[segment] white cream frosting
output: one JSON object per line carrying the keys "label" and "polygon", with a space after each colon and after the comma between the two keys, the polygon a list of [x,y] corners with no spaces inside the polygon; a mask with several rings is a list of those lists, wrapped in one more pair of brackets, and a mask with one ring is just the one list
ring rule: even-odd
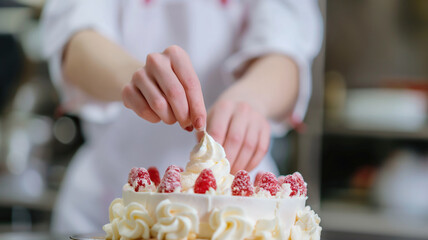
{"label": "white cream frosting", "polygon": [[119,231],[120,235],[126,238],[133,239],[150,239],[150,228],[154,223],[153,219],[150,216],[148,212],[144,206],[136,202],[134,202],[127,205],[124,209],[124,214],[119,224]]}
{"label": "white cream frosting", "polygon": [[276,194],[277,195],[272,196],[270,192],[264,189],[258,189],[258,193],[257,191],[254,195],[254,197],[263,198],[277,198],[277,199],[281,198],[285,199],[286,198],[290,198],[290,193],[292,192],[291,187],[289,183],[286,183],[282,184],[279,190]]}
{"label": "white cream frosting", "polygon": [[253,236],[254,236],[254,240],[279,240],[288,239],[289,234],[289,230],[286,234],[282,228],[278,218],[276,217],[273,219],[261,219],[257,221],[254,231]]}
{"label": "white cream frosting", "polygon": [[110,205],[109,210],[109,217],[110,223],[103,225],[103,229],[106,233],[105,239],[119,240],[121,237],[119,231],[119,223],[123,214],[124,210],[123,203],[122,199],[118,198],[115,198]]}
{"label": "white cream frosting", "polygon": [[157,223],[152,227],[152,231],[153,235],[159,239],[175,240],[176,239],[187,239],[191,235],[196,236],[199,231],[199,219],[197,211],[193,208],[187,205],[179,203],[173,203],[168,199],[166,199],[159,203],[159,204],[156,208],[156,215]]}
{"label": "white cream frosting", "polygon": [[211,240],[238,240],[247,238],[252,235],[253,225],[249,218],[245,214],[242,208],[234,207],[226,207],[222,209],[214,209],[210,217],[209,221],[209,225],[214,231]]}
{"label": "white cream frosting", "polygon": [[254,195],[254,197],[261,198],[276,198],[276,196],[272,196],[270,192],[264,189],[259,189],[258,192],[257,191]]}
{"label": "white cream frosting", "polygon": [[[153,221],[152,227],[149,220],[144,221],[150,228],[151,238],[179,240],[197,238],[210,239],[213,235],[214,239],[239,239],[241,233],[247,239],[280,239],[278,234],[283,234],[287,240],[292,227],[292,240],[303,239],[319,239],[321,228],[314,228],[314,223],[319,223],[312,210],[305,208],[306,197],[278,198],[267,198],[230,196],[203,194],[175,193],[136,192],[129,184],[125,184],[122,191],[123,201],[119,199],[114,200],[110,206],[110,223],[102,227],[106,232],[106,239],[120,239],[124,226],[118,223],[127,219],[132,219],[130,210],[136,208],[127,206],[139,206],[138,210],[147,218],[138,217],[137,219],[148,219],[149,215]],[[123,235],[121,239],[131,239]],[[140,229],[142,224],[137,222],[135,226],[139,225]],[[137,230],[142,233],[139,238],[143,238],[142,230]],[[278,232],[278,226],[283,232]],[[142,216],[140,213],[133,216]],[[235,211],[230,209],[240,209]]]}
{"label": "white cream frosting", "polygon": [[283,183],[281,186],[279,191],[278,191],[276,196],[282,198],[290,198],[290,195],[292,191],[291,189],[291,185],[288,183]]}
{"label": "white cream frosting", "polygon": [[319,225],[321,220],[317,214],[308,206],[302,210],[297,212],[296,219],[294,226],[292,226],[291,231],[290,240],[319,240],[320,238],[322,228]]}
{"label": "white cream frosting", "polygon": [[216,180],[217,186],[218,191],[223,192],[227,192],[231,185],[234,177],[230,173],[230,165],[228,160],[227,160],[225,152],[222,146],[218,143],[206,132],[204,132],[204,135],[200,142],[195,146],[190,155],[190,160],[186,166],[185,171],[181,175],[181,182],[183,191],[187,191],[191,188],[193,188],[195,182],[201,171],[207,168],[211,169]]}

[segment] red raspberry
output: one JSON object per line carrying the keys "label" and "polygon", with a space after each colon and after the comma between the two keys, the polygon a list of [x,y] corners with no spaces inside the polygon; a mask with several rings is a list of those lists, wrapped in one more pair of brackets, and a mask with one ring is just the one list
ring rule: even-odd
{"label": "red raspberry", "polygon": [[212,170],[207,168],[203,170],[195,181],[194,192],[200,194],[204,194],[210,189],[208,188],[213,188],[215,191],[217,187],[215,178],[214,177]]}
{"label": "red raspberry", "polygon": [[299,185],[299,190],[300,196],[307,196],[307,185],[304,181],[303,177],[299,172],[295,172],[294,174],[293,172],[293,176],[296,178]]}
{"label": "red raspberry", "polygon": [[292,174],[285,176],[281,176],[281,179],[279,179],[279,182],[281,186],[285,183],[288,183],[290,186],[291,191],[290,196],[295,196],[297,194],[298,190],[297,184],[295,184],[296,182]]}
{"label": "red raspberry", "polygon": [[173,168],[168,168],[160,183],[158,188],[158,192],[163,193],[171,193],[177,191],[175,190],[181,188],[180,173]]}
{"label": "red raspberry", "polygon": [[295,196],[307,196],[307,189],[306,184],[302,176],[299,172],[295,172],[295,173],[285,176],[280,177],[279,180],[281,186],[283,183],[287,183],[290,184],[291,191],[290,196],[290,197]]}
{"label": "red raspberry", "polygon": [[137,168],[135,167],[131,169],[128,176],[128,185],[129,183],[132,187],[133,182],[137,176]]}
{"label": "red raspberry", "polygon": [[171,165],[166,169],[165,173],[172,169],[180,173],[181,172],[182,172],[181,168],[175,165]]}
{"label": "red raspberry", "polygon": [[128,182],[132,187],[133,185],[135,180],[138,178],[144,179],[147,178],[149,179],[149,184],[151,184],[151,183],[150,179],[149,174],[145,168],[137,168],[135,167],[131,169],[129,174],[128,177]]}
{"label": "red raspberry", "polygon": [[136,178],[133,183],[134,190],[137,192],[143,191],[146,190],[150,190],[150,191],[154,189],[154,187],[152,183],[149,178]]}
{"label": "red raspberry", "polygon": [[153,186],[148,172],[145,168],[137,168],[133,171],[132,169],[129,175],[134,174],[130,177],[132,181],[133,178],[132,186],[134,187],[134,189],[136,192],[145,190],[150,188]]}
{"label": "red raspberry", "polygon": [[148,167],[148,172],[150,176],[151,181],[155,184],[156,188],[160,183],[160,177],[158,169],[155,167],[150,167],[149,169]]}
{"label": "red raspberry", "polygon": [[261,177],[260,182],[259,180],[259,185],[257,188],[257,192],[261,191],[259,190],[262,189],[263,189],[270,192],[271,195],[274,196],[276,195],[280,188],[277,179],[274,174],[269,172],[265,172]]}
{"label": "red raspberry", "polygon": [[231,186],[233,196],[251,196],[254,194],[254,190],[250,180],[250,177],[247,171],[243,170],[239,170],[236,174]]}
{"label": "red raspberry", "polygon": [[254,187],[257,187],[259,184],[261,177],[262,176],[264,172],[263,171],[259,171],[256,176],[254,183]]}

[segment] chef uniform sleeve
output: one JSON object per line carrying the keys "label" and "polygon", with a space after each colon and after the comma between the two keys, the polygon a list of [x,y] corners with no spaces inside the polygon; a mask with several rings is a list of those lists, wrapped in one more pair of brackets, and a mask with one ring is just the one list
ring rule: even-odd
{"label": "chef uniform sleeve", "polygon": [[[243,67],[248,60],[270,53],[277,53],[286,55],[295,61],[299,69],[299,91],[297,100],[291,116],[296,121],[302,121],[307,109],[311,92],[311,64],[321,48],[323,31],[322,26],[322,19],[317,0],[254,0],[249,6],[248,12],[247,25],[244,30],[238,49],[226,62],[226,71],[230,75]],[[273,135],[284,135],[289,127],[285,118],[283,122],[271,121]]]}
{"label": "chef uniform sleeve", "polygon": [[46,4],[42,16],[43,50],[45,56],[49,64],[49,69],[52,80],[60,95],[62,105],[65,111],[72,113],[77,114],[85,120],[96,122],[107,122],[115,117],[119,111],[120,105],[118,102],[110,103],[99,101],[93,98],[65,80],[62,71],[62,56],[64,48],[71,37],[76,33],[82,30],[91,29],[101,34],[116,43],[120,43],[119,24],[120,4],[120,0],[49,0]]}

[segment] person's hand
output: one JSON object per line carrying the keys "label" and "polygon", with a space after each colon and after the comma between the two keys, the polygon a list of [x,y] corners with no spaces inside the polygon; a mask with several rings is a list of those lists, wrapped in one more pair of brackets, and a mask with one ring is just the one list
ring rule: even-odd
{"label": "person's hand", "polygon": [[261,161],[268,151],[270,139],[270,125],[266,118],[253,107],[249,104],[241,101],[220,99],[213,105],[208,114],[207,127],[207,132],[218,142],[223,145],[228,159],[231,165],[231,173],[233,174],[240,170],[245,170],[250,171],[256,167]]}
{"label": "person's hand", "polygon": [[201,88],[199,80],[194,70],[189,57],[183,49],[177,46],[170,46],[162,53],[153,53],[148,55],[146,61],[145,66],[134,73],[131,82],[123,87],[122,94],[123,103],[126,107],[133,110],[137,115],[146,120],[153,123],[157,123],[161,120],[167,124],[173,124],[178,121],[182,128],[191,131],[195,128],[199,130],[204,129],[206,122],[206,111]]}

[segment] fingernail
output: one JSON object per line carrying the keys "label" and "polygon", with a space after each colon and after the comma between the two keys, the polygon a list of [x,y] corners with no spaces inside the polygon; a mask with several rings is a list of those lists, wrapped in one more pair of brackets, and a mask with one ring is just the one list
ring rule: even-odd
{"label": "fingernail", "polygon": [[203,127],[203,123],[202,118],[198,117],[200,118],[197,118],[195,122],[195,126],[197,130],[201,130]]}
{"label": "fingernail", "polygon": [[185,130],[189,132],[192,132],[193,130],[193,126],[188,126],[190,127],[186,127]]}

